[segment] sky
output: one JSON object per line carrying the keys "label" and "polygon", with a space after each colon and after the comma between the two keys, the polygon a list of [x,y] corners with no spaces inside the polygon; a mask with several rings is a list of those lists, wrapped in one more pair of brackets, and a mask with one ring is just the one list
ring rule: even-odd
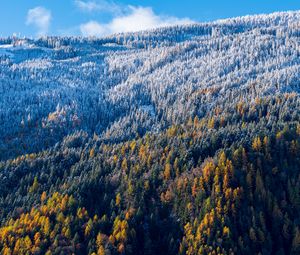
{"label": "sky", "polygon": [[296,0],[183,0],[145,0],[141,1],[133,0],[0,0],[0,37],[4,37],[13,35],[31,37],[37,37],[48,35],[68,36],[72,35],[91,36],[105,36],[111,34],[122,32],[136,31],[172,25],[187,24],[197,22],[204,22],[227,18],[252,14],[259,14],[293,10],[300,10],[300,1]]}

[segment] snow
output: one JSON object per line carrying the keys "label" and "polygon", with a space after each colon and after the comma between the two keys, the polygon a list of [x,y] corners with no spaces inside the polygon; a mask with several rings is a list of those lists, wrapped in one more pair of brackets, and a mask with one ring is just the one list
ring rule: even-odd
{"label": "snow", "polygon": [[142,105],[141,108],[141,110],[148,113],[153,117],[155,116],[155,110],[153,106],[154,105]]}
{"label": "snow", "polygon": [[15,47],[11,44],[7,44],[3,45],[0,45],[0,49],[9,49]]}
{"label": "snow", "polygon": [[[26,39],[0,38],[0,150],[5,137],[11,137],[22,132],[23,126],[27,127],[25,141],[28,147],[34,144],[33,122],[42,136],[44,132],[38,129],[43,124],[47,134],[48,118],[54,112],[58,104],[66,110],[65,119],[54,127],[55,123],[51,123],[50,127],[59,129],[53,141],[59,140],[61,135],[69,134],[81,129],[115,141],[133,137],[140,132],[152,131],[185,121],[196,114],[203,115],[217,105],[235,104],[241,100],[249,103],[258,96],[262,97],[282,93],[299,93],[300,67],[299,48],[300,28],[300,12],[289,12],[269,15],[244,17],[207,23],[172,27],[140,32],[120,34],[104,38],[60,37],[46,37],[36,40]],[[27,123],[28,115],[32,123]],[[78,116],[76,123],[73,116]],[[23,119],[25,125],[20,125]]]}
{"label": "snow", "polygon": [[5,44],[7,45],[0,45],[0,56],[5,56],[12,57],[13,55],[9,50],[13,49],[13,45],[9,44]]}
{"label": "snow", "polygon": [[18,41],[14,44],[0,44],[0,56],[7,56],[12,58],[14,56],[14,52],[20,50],[24,50],[29,49],[33,47],[34,46],[29,44],[25,41],[21,40],[22,41]]}

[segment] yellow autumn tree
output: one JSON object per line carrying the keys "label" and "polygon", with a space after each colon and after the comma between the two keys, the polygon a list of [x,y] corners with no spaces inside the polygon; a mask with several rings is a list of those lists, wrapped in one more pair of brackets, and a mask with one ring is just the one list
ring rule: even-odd
{"label": "yellow autumn tree", "polygon": [[260,137],[256,137],[253,142],[252,145],[252,149],[255,151],[260,151],[262,146],[262,143]]}
{"label": "yellow autumn tree", "polygon": [[165,180],[169,180],[171,176],[171,171],[172,167],[170,163],[168,163],[165,165],[164,174],[164,178]]}

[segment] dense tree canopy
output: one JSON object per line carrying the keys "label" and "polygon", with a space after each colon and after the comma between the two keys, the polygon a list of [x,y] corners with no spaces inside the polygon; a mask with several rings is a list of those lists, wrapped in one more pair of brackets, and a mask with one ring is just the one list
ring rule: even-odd
{"label": "dense tree canopy", "polygon": [[168,28],[152,31],[117,35],[103,39],[87,38],[63,38],[49,37],[36,40],[12,38],[0,39],[0,253],[8,255],[26,254],[88,254],[92,255],[137,254],[221,255],[242,254],[300,254],[300,108],[299,85],[299,11],[277,14],[239,18],[205,24]]}
{"label": "dense tree canopy", "polygon": [[[299,181],[300,153],[300,128],[299,115],[285,115],[285,107],[295,107],[299,102],[298,95],[287,95],[271,97],[244,106],[241,114],[239,103],[234,108],[215,109],[205,117],[189,120],[186,124],[172,126],[159,134],[148,134],[144,137],[117,144],[105,144],[98,137],[88,138],[83,132],[66,137],[63,142],[52,149],[35,154],[25,155],[0,163],[0,202],[2,225],[0,232],[0,246],[4,254],[59,254],[63,253],[90,254],[257,254],[298,254],[300,247],[299,221],[300,207]],[[209,125],[214,118],[213,128]]]}

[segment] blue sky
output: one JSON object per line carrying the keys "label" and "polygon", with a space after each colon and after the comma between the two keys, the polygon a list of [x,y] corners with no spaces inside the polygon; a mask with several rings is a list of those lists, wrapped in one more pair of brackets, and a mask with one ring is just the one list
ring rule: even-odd
{"label": "blue sky", "polygon": [[8,36],[16,33],[17,35],[33,37],[44,35],[67,35],[102,36],[113,33],[134,31],[175,24],[182,24],[207,21],[250,14],[270,13],[277,11],[300,10],[300,1],[296,0],[186,0],[182,1],[176,0],[145,0],[141,1],[133,0],[65,0],[2,0],[0,7],[0,36]]}

